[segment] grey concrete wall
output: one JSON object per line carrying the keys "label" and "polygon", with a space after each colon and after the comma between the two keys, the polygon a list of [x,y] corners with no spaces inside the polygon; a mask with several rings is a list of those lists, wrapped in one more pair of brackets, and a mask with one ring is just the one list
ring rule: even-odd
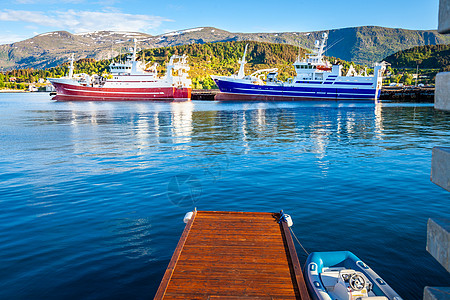
{"label": "grey concrete wall", "polygon": [[436,184],[450,192],[450,147],[434,147],[432,151],[431,174],[431,181]]}
{"label": "grey concrete wall", "polygon": [[435,85],[436,83],[435,94],[435,109],[450,111],[450,72],[442,72],[437,74]]}
{"label": "grey concrete wall", "polygon": [[[450,265],[449,261],[450,251],[450,220],[435,220],[429,219],[427,226],[427,243],[426,250],[450,273]],[[433,147],[431,181],[449,191],[450,191],[450,148]],[[450,111],[450,72],[437,73],[436,79],[435,100],[435,109]],[[450,32],[450,0],[440,0],[439,9],[439,17],[438,32],[445,34]],[[431,287],[427,286],[424,290],[423,300],[439,300],[450,299],[450,287]]]}
{"label": "grey concrete wall", "polygon": [[440,0],[439,11],[439,17],[438,32],[441,33],[450,33],[450,0]]}
{"label": "grey concrete wall", "polygon": [[450,287],[430,287],[426,286],[424,290],[424,295],[423,299],[426,300],[446,300],[450,299]]}
{"label": "grey concrete wall", "polygon": [[427,225],[427,244],[426,249],[446,270],[450,272],[449,256],[450,248],[450,221],[441,219],[429,219]]}

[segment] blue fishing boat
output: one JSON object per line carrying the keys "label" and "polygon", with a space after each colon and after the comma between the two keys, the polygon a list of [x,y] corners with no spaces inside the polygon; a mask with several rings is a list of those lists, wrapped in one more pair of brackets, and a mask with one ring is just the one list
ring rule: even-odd
{"label": "blue fishing boat", "polygon": [[401,300],[402,298],[379,276],[367,265],[355,255],[348,251],[336,251],[334,252],[313,252],[308,257],[305,268],[305,279],[309,291],[313,299],[328,300],[339,300],[343,299],[348,300],[366,299],[375,300]]}
{"label": "blue fishing boat", "polygon": [[374,75],[368,76],[366,70],[358,74],[352,65],[344,77],[341,65],[331,65],[324,57],[328,34],[323,33],[322,40],[315,43],[315,50],[304,59],[297,58],[293,65],[297,76],[284,82],[277,79],[278,74],[277,69],[269,69],[259,70],[249,75],[245,75],[244,68],[246,63],[247,44],[242,59],[238,61],[240,68],[237,75],[227,76],[211,75],[221,92],[214,98],[220,101],[233,100],[279,101],[306,100],[337,100],[378,101],[381,91],[383,73],[386,68],[386,63],[376,63],[374,67]]}

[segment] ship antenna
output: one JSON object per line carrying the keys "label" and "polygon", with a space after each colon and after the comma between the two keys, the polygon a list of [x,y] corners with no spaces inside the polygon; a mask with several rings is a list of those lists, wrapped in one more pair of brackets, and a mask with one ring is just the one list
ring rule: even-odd
{"label": "ship antenna", "polygon": [[326,41],[328,36],[326,32],[325,31],[322,35],[322,41],[320,45],[319,52],[319,56],[322,57],[324,50]]}
{"label": "ship antenna", "polygon": [[334,46],[343,40],[345,39],[343,38],[342,38],[338,40],[331,45],[329,46],[327,46],[325,51],[328,51],[329,50]]}
{"label": "ship antenna", "polygon": [[248,44],[246,44],[243,56],[241,60],[238,60],[239,65],[240,63],[240,68],[237,77],[240,78],[244,78],[245,74],[244,69],[245,64],[247,63],[245,59],[248,46]]}
{"label": "ship antenna", "polygon": [[135,37],[133,40],[134,42],[133,55],[132,57],[133,61],[136,61],[136,45],[137,41]]}

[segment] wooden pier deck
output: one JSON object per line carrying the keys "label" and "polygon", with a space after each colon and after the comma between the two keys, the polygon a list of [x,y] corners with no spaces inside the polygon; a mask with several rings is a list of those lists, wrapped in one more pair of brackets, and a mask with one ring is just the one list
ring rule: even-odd
{"label": "wooden pier deck", "polygon": [[197,211],[187,224],[173,255],[154,299],[214,299],[218,300],[257,299],[310,299],[303,277],[293,241],[286,223],[278,224],[279,214],[265,213],[217,212]]}

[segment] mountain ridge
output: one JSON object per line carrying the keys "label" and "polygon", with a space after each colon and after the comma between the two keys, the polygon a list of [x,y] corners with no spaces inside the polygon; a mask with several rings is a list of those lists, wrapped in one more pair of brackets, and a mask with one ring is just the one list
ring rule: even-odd
{"label": "mountain ridge", "polygon": [[121,49],[133,45],[130,41],[134,38],[138,38],[140,47],[145,49],[192,44],[202,44],[210,42],[245,41],[251,41],[288,44],[312,49],[316,39],[320,39],[322,32],[327,32],[329,36],[328,45],[334,45],[327,51],[327,55],[361,64],[371,64],[401,50],[423,45],[450,44],[450,36],[441,35],[434,30],[414,30],[373,26],[359,26],[319,31],[303,32],[253,33],[235,33],[212,27],[200,27],[174,31],[154,36],[139,32],[129,32],[97,31],[73,34],[66,31],[59,31],[44,33],[17,43],[0,45],[0,67],[6,70],[24,68],[33,68],[37,69],[54,67],[68,60],[73,52],[76,59],[86,58],[103,59],[120,55]]}

